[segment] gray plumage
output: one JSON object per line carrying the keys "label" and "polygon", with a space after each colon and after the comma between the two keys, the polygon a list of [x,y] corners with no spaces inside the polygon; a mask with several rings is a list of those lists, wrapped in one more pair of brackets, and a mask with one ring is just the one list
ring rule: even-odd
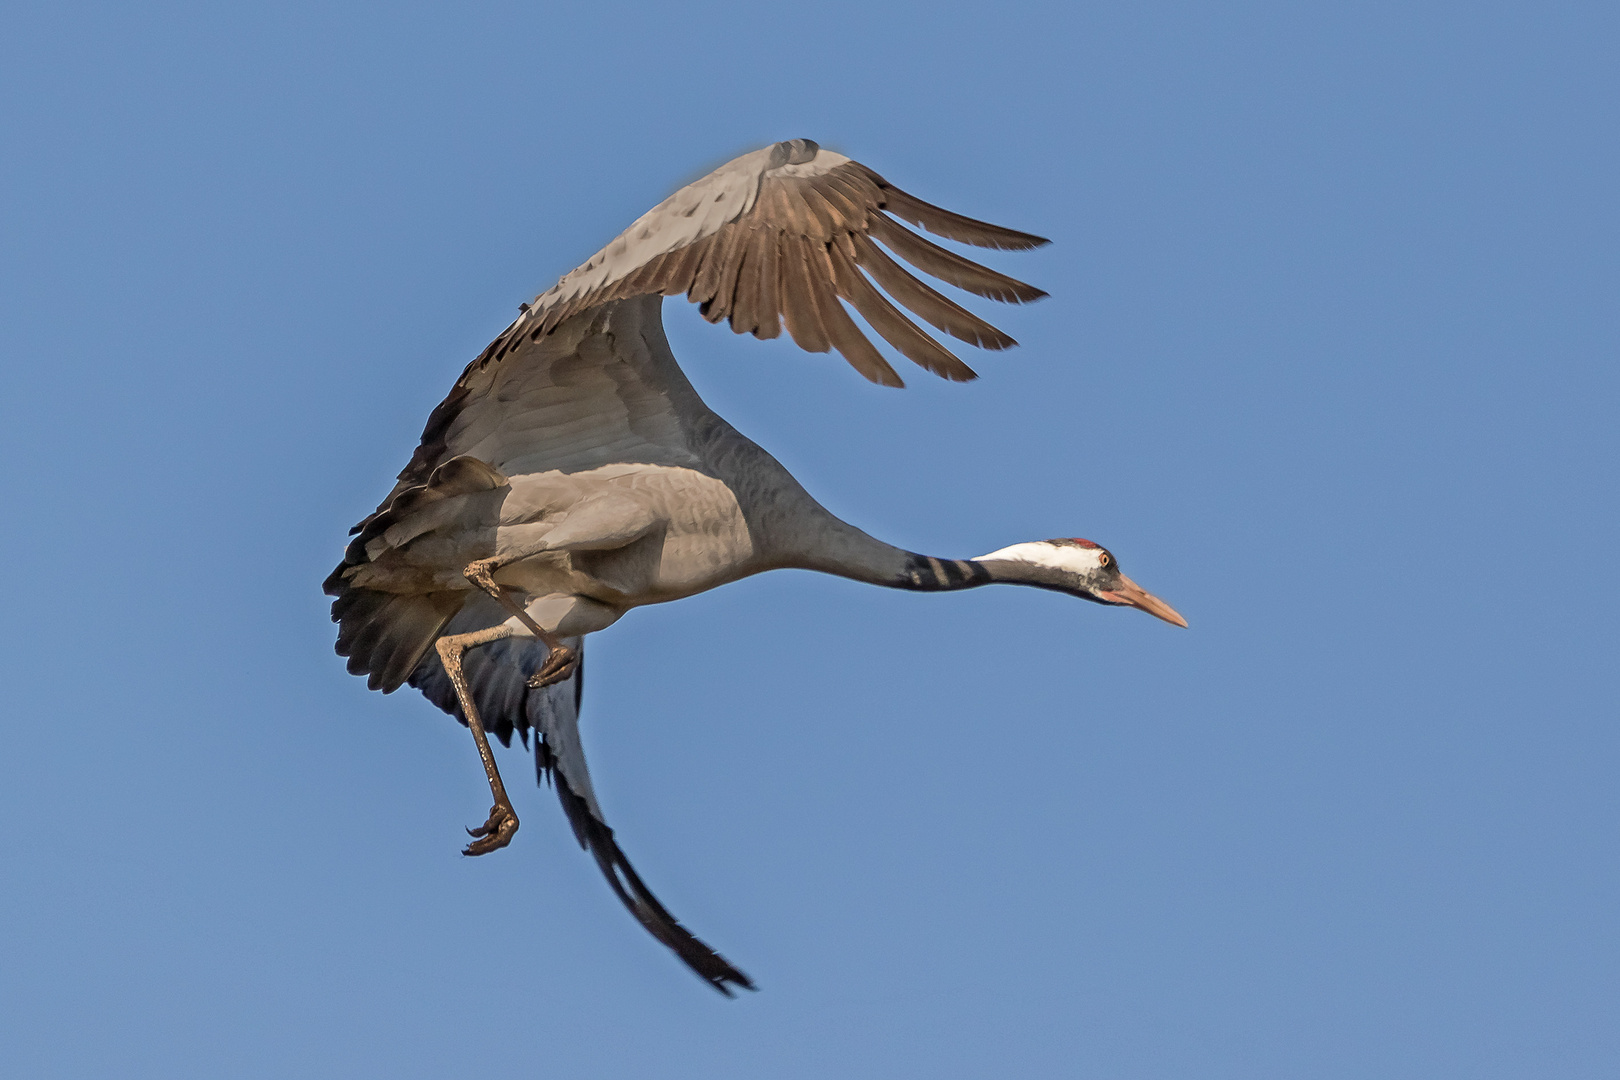
{"label": "gray plumage", "polygon": [[[661,298],[683,293],[711,320],[764,339],[787,333],[808,351],[836,350],[869,381],[899,387],[899,374],[845,311],[846,302],[893,348],[927,370],[954,381],[976,377],[962,361],[908,318],[907,311],[957,339],[990,349],[1007,348],[1013,339],[911,275],[882,249],[945,282],[998,301],[1024,302],[1044,293],[925,240],[898,224],[896,217],[963,243],[1018,251],[1046,241],[962,217],[902,193],[869,168],[800,139],[746,154],[677,192],[528,306],[466,369],[430,417],[416,452],[376,512],[356,526],[342,562],[325,583],[349,669],[386,693],[408,682],[465,723],[467,711],[434,647],[435,641],[506,627],[510,637],[476,640],[465,653],[466,701],[502,743],[536,730],[537,761],[552,776],[580,843],[592,850],[618,896],[643,924],[719,990],[751,982],[680,926],[644,887],[613,839],[591,786],[578,731],[579,667],[555,684],[533,687],[548,652],[537,631],[578,655],[584,635],[606,628],[632,607],[675,600],[763,570],[799,566],[904,589],[963,588],[998,580],[1029,582],[1007,563],[930,559],[883,544],[821,508],[777,461],[708,408],[681,372],[663,332]],[[480,588],[467,574],[481,560],[494,584]]]}

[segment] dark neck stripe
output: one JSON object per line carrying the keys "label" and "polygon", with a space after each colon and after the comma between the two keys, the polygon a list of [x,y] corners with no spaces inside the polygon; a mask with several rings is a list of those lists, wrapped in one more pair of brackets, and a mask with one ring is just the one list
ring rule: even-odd
{"label": "dark neck stripe", "polygon": [[944,559],[908,552],[903,575],[894,583],[896,587],[917,591],[947,591],[975,587],[992,582],[990,571],[985,567],[972,561]]}

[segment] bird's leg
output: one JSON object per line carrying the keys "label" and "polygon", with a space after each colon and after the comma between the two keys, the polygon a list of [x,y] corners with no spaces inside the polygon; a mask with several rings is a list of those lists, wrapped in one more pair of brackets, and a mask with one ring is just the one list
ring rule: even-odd
{"label": "bird's leg", "polygon": [[445,669],[450,678],[475,741],[486,772],[494,804],[484,825],[467,831],[475,840],[464,849],[464,854],[472,856],[482,855],[507,845],[519,826],[519,822],[500,776],[462,668],[462,655],[470,648],[511,636],[512,630],[504,624],[471,633],[440,637],[435,644]]}
{"label": "bird's leg", "polygon": [[564,645],[559,637],[543,629],[505,589],[493,580],[494,571],[521,556],[507,556],[479,560],[469,564],[463,572],[465,577],[497,601],[548,647],[548,654],[542,665],[528,680],[529,688],[538,688],[565,680],[572,674],[578,662],[578,653]]}

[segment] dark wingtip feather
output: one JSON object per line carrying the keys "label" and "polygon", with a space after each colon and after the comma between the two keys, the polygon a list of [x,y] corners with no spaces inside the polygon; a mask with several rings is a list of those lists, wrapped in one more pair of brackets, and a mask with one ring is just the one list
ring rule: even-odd
{"label": "dark wingtip feather", "polygon": [[876,213],[868,217],[869,234],[914,267],[950,284],[989,299],[1010,303],[1028,303],[1048,296],[1043,290],[985,267],[937,245],[902,227],[886,214]]}
{"label": "dark wingtip feather", "polygon": [[936,235],[975,246],[1005,250],[1028,250],[1050,244],[1048,238],[995,225],[954,213],[915,197],[891,184],[870,170],[869,175],[882,191],[884,198],[882,208],[895,215]]}
{"label": "dark wingtip feather", "polygon": [[554,766],[543,740],[537,743],[537,772],[552,783],[581,848],[589,850],[616,896],[644,928],[679,957],[689,968],[715,990],[728,997],[734,997],[733,986],[753,991],[758,989],[752,979],[684,927],[647,888],[615,840],[613,831],[591,813],[584,799],[570,788],[566,779]]}

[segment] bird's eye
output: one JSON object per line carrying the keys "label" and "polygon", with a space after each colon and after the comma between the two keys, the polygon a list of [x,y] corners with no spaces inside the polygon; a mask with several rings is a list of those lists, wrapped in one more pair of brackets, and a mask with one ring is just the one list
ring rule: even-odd
{"label": "bird's eye", "polygon": [[1105,552],[1099,557],[1099,567],[1104,568],[1108,567],[1112,561],[1110,556]]}

